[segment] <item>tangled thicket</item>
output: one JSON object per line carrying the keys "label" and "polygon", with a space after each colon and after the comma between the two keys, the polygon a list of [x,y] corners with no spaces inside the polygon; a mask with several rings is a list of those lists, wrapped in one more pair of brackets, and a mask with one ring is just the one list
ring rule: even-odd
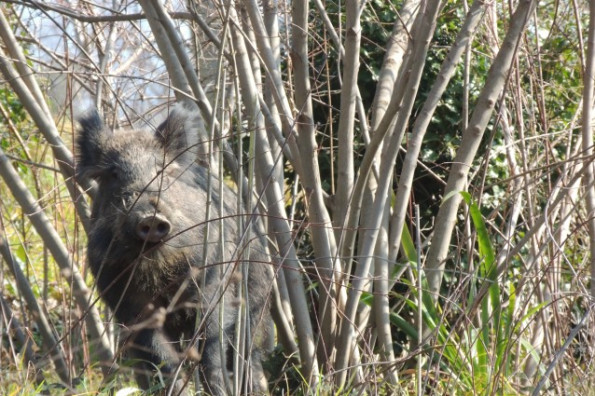
{"label": "tangled thicket", "polygon": [[595,199],[592,120],[595,41],[592,2],[478,1],[473,2],[403,1],[181,1],[44,2],[21,0],[0,4],[0,222],[2,337],[0,388],[10,393],[70,387],[82,392],[126,387],[127,379],[108,375],[110,364],[121,359],[117,330],[96,293],[84,259],[90,205],[96,185],[74,178],[73,138],[78,114],[95,106],[113,126],[147,126],[147,120],[159,119],[174,101],[182,101],[201,114],[205,124],[202,138],[209,169],[237,186],[252,209],[263,216],[277,275],[275,296],[277,353],[268,364],[271,391],[284,393],[358,391],[392,394],[397,391],[424,393],[579,393],[593,388],[593,299],[595,291]]}

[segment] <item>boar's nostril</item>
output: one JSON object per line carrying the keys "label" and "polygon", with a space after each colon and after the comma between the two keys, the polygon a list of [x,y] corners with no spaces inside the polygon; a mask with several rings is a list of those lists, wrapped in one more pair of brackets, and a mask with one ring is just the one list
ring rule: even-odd
{"label": "boar's nostril", "polygon": [[141,219],[137,225],[136,229],[137,235],[140,239],[148,242],[155,243],[159,242],[168,235],[171,229],[171,225],[167,219],[163,215],[157,214],[153,216],[148,216]]}

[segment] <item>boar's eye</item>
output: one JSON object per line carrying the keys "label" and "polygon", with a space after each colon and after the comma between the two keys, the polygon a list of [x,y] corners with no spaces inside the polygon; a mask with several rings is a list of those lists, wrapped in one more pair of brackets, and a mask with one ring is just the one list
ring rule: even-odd
{"label": "boar's eye", "polygon": [[98,177],[99,181],[105,183],[114,183],[119,181],[121,177],[120,176],[120,171],[116,168],[110,168],[108,169],[104,169]]}

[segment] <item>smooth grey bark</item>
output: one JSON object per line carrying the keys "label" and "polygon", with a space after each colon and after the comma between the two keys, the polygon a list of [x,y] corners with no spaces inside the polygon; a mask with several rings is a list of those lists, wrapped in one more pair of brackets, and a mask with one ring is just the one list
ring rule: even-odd
{"label": "smooth grey bark", "polygon": [[[332,225],[329,214],[324,202],[321,179],[318,161],[318,147],[315,137],[316,129],[314,125],[309,66],[308,36],[309,32],[309,2],[305,0],[295,0],[292,5],[292,47],[290,52],[294,70],[295,103],[298,113],[295,118],[297,129],[297,139],[302,161],[302,171],[300,175],[303,187],[307,195],[310,229],[315,256],[315,263],[320,281],[319,291],[320,295],[319,305],[322,309],[322,322],[330,328],[335,322],[336,312],[337,290],[335,280],[340,278],[341,271],[339,262],[336,258],[336,247]],[[323,339],[318,343],[322,347],[333,341]],[[311,382],[318,379],[313,376],[307,379]]]}
{"label": "smooth grey bark", "polygon": [[509,29],[499,52],[490,68],[485,85],[482,90],[470,120],[468,127],[463,134],[462,140],[450,171],[444,195],[450,197],[442,203],[436,218],[434,231],[426,261],[426,273],[430,292],[433,299],[437,299],[440,291],[446,258],[456,220],[457,211],[462,198],[457,192],[466,190],[467,184],[467,178],[485,130],[492,115],[498,97],[502,91],[514,58],[518,44],[527,22],[535,6],[535,0],[521,0],[511,19]]}
{"label": "smooth grey bark", "polygon": [[583,98],[582,121],[582,140],[583,154],[585,157],[585,175],[583,181],[583,186],[585,190],[585,201],[587,212],[586,220],[588,229],[589,239],[591,278],[591,297],[595,299],[595,184],[595,165],[593,156],[594,152],[593,143],[593,117],[594,113],[593,109],[595,69],[595,2],[589,1],[589,30],[587,40],[588,43],[586,57],[586,64],[583,73]]}
{"label": "smooth grey bark", "polygon": [[[236,70],[248,73],[249,77],[244,77],[241,82],[235,79],[241,95],[248,91],[248,95],[255,95],[259,101],[245,107],[249,110],[247,131],[251,131],[250,147],[249,154],[250,158],[258,158],[262,160],[262,156],[268,157],[266,161],[272,161],[272,165],[258,166],[259,161],[250,160],[248,175],[254,175],[256,180],[256,191],[253,201],[258,198],[262,213],[268,212],[268,199],[272,196],[277,197],[277,191],[267,192],[273,182],[280,192],[284,189],[284,167],[285,159],[283,154],[288,152],[289,146],[281,135],[281,122],[274,96],[270,90],[275,90],[269,73],[262,73],[262,59],[258,54],[258,48],[251,44],[258,42],[253,35],[257,34],[251,24],[264,22],[259,17],[252,19],[245,8],[240,8],[241,28],[235,18],[229,18],[229,22],[233,25],[237,32],[241,32],[243,37],[232,35],[232,43],[238,44],[240,48],[237,55],[243,58],[241,62],[232,61],[236,66]],[[273,317],[277,326],[277,337],[287,354],[294,356],[293,361],[298,362],[299,350],[296,343],[297,337],[293,328],[292,308],[285,273],[279,266],[269,268],[277,281],[273,285],[273,297],[275,301],[271,304]],[[263,9],[267,23],[264,43],[277,59],[276,64],[280,65],[278,44],[273,43],[279,38],[275,5],[271,3]],[[271,223],[277,220],[265,215],[263,221],[267,226],[266,234],[270,235],[269,230],[276,227]],[[242,88],[251,78],[255,81],[248,90]],[[242,150],[239,146],[237,158],[242,159]],[[245,69],[249,59],[252,70]],[[267,106],[269,113],[262,111]],[[283,151],[281,144],[287,149]],[[254,207],[252,202],[249,207]]]}
{"label": "smooth grey bark", "polygon": [[474,2],[444,62],[420,113],[415,121],[410,138],[408,142],[407,151],[403,164],[396,193],[395,203],[391,219],[389,243],[389,262],[395,263],[401,242],[401,236],[409,205],[409,199],[413,183],[414,174],[417,166],[417,162],[428,126],[441,97],[454,73],[463,53],[472,40],[473,36],[485,10],[485,3],[480,0]]}
{"label": "smooth grey bark", "polygon": [[[276,182],[280,191],[285,187],[284,154],[289,153],[289,146],[281,135],[280,129],[282,125],[280,114],[276,106],[274,91],[276,89],[271,78],[266,78],[263,90],[263,97],[264,103],[261,102],[261,110],[265,104],[270,112],[268,118],[264,111],[266,129],[272,157],[274,161],[274,168],[273,177],[269,182]],[[275,271],[278,278],[276,291],[275,306],[279,308],[278,316],[282,316],[277,321],[277,335],[288,355],[295,355],[299,353],[293,325],[293,317],[288,314],[292,311],[284,271]],[[281,67],[281,61],[280,34],[277,2],[273,0],[264,0],[263,5],[263,18],[269,45],[275,63],[274,67],[277,69]],[[267,219],[270,229],[272,219]],[[293,163],[291,156],[286,159]],[[297,148],[294,141],[294,147]]]}
{"label": "smooth grey bark", "polygon": [[[261,111],[265,114],[266,125],[269,136],[274,137],[272,149],[279,147],[298,172],[301,173],[301,158],[295,135],[293,112],[287,97],[280,70],[281,65],[278,37],[274,36],[275,32],[269,33],[260,11],[259,5],[252,1],[245,1],[245,5],[253,31],[255,40],[245,39],[246,47],[252,45],[255,57],[258,53],[266,74],[266,92],[258,96]],[[277,168],[283,164],[279,157],[275,157]],[[267,22],[271,24],[272,17],[269,13]],[[271,29],[275,30],[275,23]],[[253,42],[257,43],[255,48]],[[283,180],[276,180],[277,183]],[[268,99],[263,96],[268,96]]]}
{"label": "smooth grey bark", "polygon": [[[354,245],[358,231],[357,225],[360,220],[364,188],[372,192],[376,187],[376,182],[368,180],[370,172],[377,173],[379,157],[383,151],[385,138],[394,130],[393,125],[398,114],[405,92],[404,84],[399,84],[399,81],[407,81],[412,68],[408,66],[397,68],[392,55],[388,53],[385,62],[391,64],[395,63],[392,68],[386,67],[384,73],[382,83],[384,87],[381,94],[377,94],[374,100],[379,109],[374,111],[372,122],[372,134],[366,148],[353,189],[352,197],[349,201],[343,224],[341,237],[338,242],[338,250],[342,259],[351,261],[354,256]],[[409,17],[416,21],[419,16],[419,10],[417,6],[421,7],[421,4],[412,3]],[[405,32],[394,29],[393,34],[405,34],[409,36],[408,31],[409,23],[414,23],[410,19],[404,28]],[[418,59],[417,66],[423,68],[422,59]],[[423,45],[423,40],[417,42],[417,46]],[[411,62],[411,56],[407,56],[407,62]],[[387,87],[392,80],[393,88]],[[351,265],[345,265],[347,269]],[[396,47],[394,51],[399,52]]]}
{"label": "smooth grey bark", "polygon": [[397,81],[405,55],[410,50],[411,42],[411,29],[421,7],[421,0],[406,0],[400,9],[395,22],[392,33],[386,45],[387,49],[378,78],[378,82],[372,106],[372,114],[371,129],[375,132],[380,121],[384,116],[395,88],[395,82]]}
{"label": "smooth grey bark", "polygon": [[[374,132],[378,129],[380,121],[384,118],[391,99],[394,95],[400,95],[400,90],[395,84],[403,70],[402,66],[406,54],[410,52],[413,41],[411,34],[411,29],[419,11],[422,7],[420,0],[408,0],[403,3],[396,17],[391,35],[388,40],[386,53],[382,63],[371,109],[371,127]],[[375,312],[380,312],[388,303],[388,295],[384,295],[382,291],[389,289],[389,279],[375,279],[375,295],[374,304],[378,305]],[[376,194],[377,187],[378,171],[382,150],[378,150],[373,166],[373,172],[367,183],[366,194]],[[387,238],[377,242],[377,256],[391,256],[388,242],[389,224],[382,232],[387,234]],[[390,261],[377,260],[373,265],[373,270],[377,271],[376,266],[390,266]],[[361,215],[364,219],[370,215],[371,206],[364,206]],[[379,338],[380,343],[392,344],[392,340]],[[369,139],[364,138],[369,145]]]}
{"label": "smooth grey bark", "polygon": [[389,282],[391,276],[388,258],[388,232],[389,214],[390,202],[385,203],[385,210],[382,215],[384,219],[380,230],[376,247],[374,269],[374,301],[372,306],[376,330],[378,341],[377,340],[380,357],[381,362],[389,362],[383,369],[387,371],[386,376],[392,385],[398,385],[398,376],[397,369],[391,364],[395,359],[392,335],[392,328],[390,320],[391,306],[389,300],[389,295],[390,291]]}
{"label": "smooth grey bark", "polygon": [[355,318],[359,302],[366,283],[369,281],[370,269],[374,256],[374,250],[381,225],[387,199],[392,174],[396,158],[411,112],[421,77],[428,47],[435,28],[440,2],[428,2],[426,10],[420,10],[414,29],[414,34],[419,40],[414,46],[412,55],[408,58],[407,69],[407,76],[403,89],[404,94],[397,119],[383,155],[379,173],[378,188],[373,204],[372,214],[363,221],[363,247],[359,255],[360,259],[356,266],[355,272],[341,324],[337,342],[337,351],[344,351],[337,356],[335,367],[337,372],[336,381],[337,386],[342,387],[345,383],[348,372],[347,368],[352,351],[355,347]]}
{"label": "smooth grey bark", "polygon": [[[271,147],[273,158],[276,158],[274,177],[280,188],[284,189],[284,171],[283,150],[281,146],[281,142],[275,138],[276,125],[281,125],[280,114],[275,105],[275,96],[273,92],[276,88],[273,83],[272,79],[266,78],[263,90],[263,98],[270,111],[270,122],[265,116],[265,122],[267,130],[268,138]],[[263,19],[268,42],[274,63],[272,67],[276,70],[281,68],[281,60],[280,35],[277,4],[275,0],[265,0],[263,3]]]}
{"label": "smooth grey bark", "polygon": [[344,47],[342,85],[340,96],[340,110],[338,132],[336,192],[333,213],[336,239],[340,236],[343,223],[353,188],[354,178],[354,134],[357,93],[357,79],[359,71],[359,64],[361,33],[360,17],[363,5],[360,0],[346,0],[345,5],[345,14],[346,20],[344,37],[345,37]]}
{"label": "smooth grey bark", "polygon": [[[314,384],[317,377],[318,368],[315,356],[314,337],[307,307],[306,296],[301,277],[300,265],[294,246],[291,232],[285,211],[283,196],[279,184],[273,181],[264,189],[268,204],[269,230],[271,234],[275,236],[281,257],[280,262],[284,264],[283,268],[299,341],[298,345],[306,379],[313,377]],[[232,24],[231,33],[241,89],[241,95],[252,123],[255,127],[255,144],[262,147],[262,154],[255,158],[260,173],[271,176],[274,172],[274,161],[269,147],[262,113],[259,109],[259,94],[257,90],[243,35],[238,31],[240,24]],[[231,19],[238,21],[232,8],[231,13]]]}
{"label": "smooth grey bark", "polygon": [[[333,209],[333,222],[335,239],[341,238],[343,221],[352,192],[354,180],[354,137],[356,106],[359,96],[357,81],[359,70],[359,64],[361,33],[360,18],[364,3],[359,0],[347,0],[345,4],[345,13],[346,19],[345,30],[344,53],[342,59],[343,69],[338,132],[336,192]],[[318,310],[321,314],[321,341],[318,347],[318,358],[322,367],[326,368],[326,362],[332,358],[335,341],[335,335],[337,323],[337,303],[338,297],[333,289],[335,287],[331,284],[325,287],[330,288],[330,299],[321,299]]]}
{"label": "smooth grey bark", "polygon": [[[282,125],[286,136],[290,136],[294,126],[294,119],[292,111],[282,78],[281,71],[279,67],[279,57],[275,55],[274,50],[271,44],[261,13],[260,8],[256,1],[252,0],[244,0],[245,5],[253,28],[257,46],[271,84],[271,92],[275,100]],[[294,156],[298,154],[297,148],[293,142],[289,142],[291,151]]]}

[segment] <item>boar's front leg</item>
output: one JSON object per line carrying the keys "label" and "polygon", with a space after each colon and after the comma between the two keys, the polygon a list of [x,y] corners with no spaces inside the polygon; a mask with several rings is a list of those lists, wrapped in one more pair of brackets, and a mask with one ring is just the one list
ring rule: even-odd
{"label": "boar's front leg", "polygon": [[207,394],[215,396],[222,396],[227,395],[225,378],[228,374],[226,359],[227,352],[227,343],[223,344],[224,350],[222,355],[222,346],[219,339],[219,333],[209,335],[207,331],[207,336],[203,348],[201,358],[202,383],[204,389]]}
{"label": "boar's front leg", "polygon": [[[131,337],[127,346],[128,355],[134,360],[135,377],[138,385],[145,390],[154,390],[159,387],[167,387],[172,386],[176,369],[180,362],[179,353],[174,342],[167,337],[161,329],[153,329],[149,328],[137,331]],[[174,394],[181,394],[182,388],[185,382],[183,377],[179,377],[174,385]]]}

